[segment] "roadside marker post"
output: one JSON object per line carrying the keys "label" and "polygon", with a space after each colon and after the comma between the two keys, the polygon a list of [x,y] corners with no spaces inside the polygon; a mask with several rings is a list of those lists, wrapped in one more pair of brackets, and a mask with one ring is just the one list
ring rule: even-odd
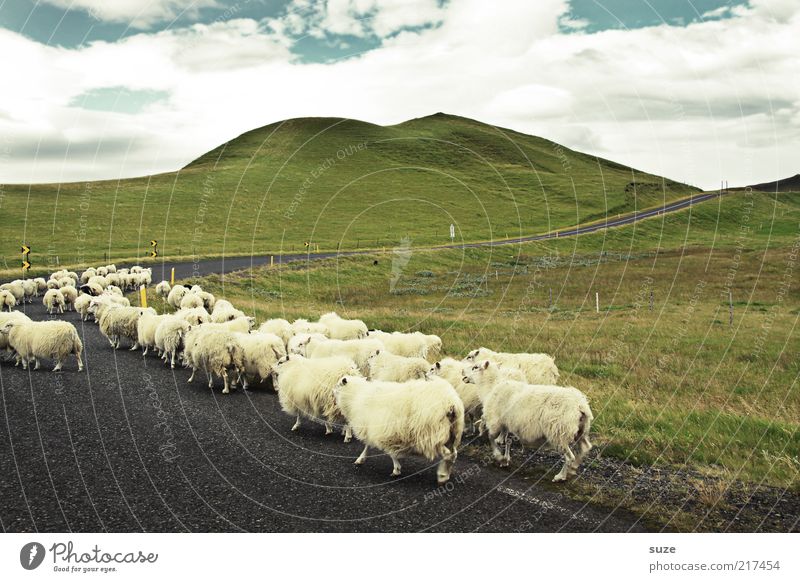
{"label": "roadside marker post", "polygon": [[170,285],[173,286],[174,286],[175,280],[175,268],[173,267],[171,268]]}
{"label": "roadside marker post", "polygon": [[146,309],[147,307],[147,297],[146,288],[144,285],[140,285],[140,305],[141,307]]}
{"label": "roadside marker post", "polygon": [[272,254],[270,257],[270,267],[273,267],[274,263],[274,257]]}
{"label": "roadside marker post", "polygon": [[454,224],[451,223],[450,226],[450,233],[451,243],[454,242],[455,234],[455,229]]}
{"label": "roadside marker post", "polygon": [[599,313],[599,292],[597,292],[595,293],[596,299],[596,313]]}

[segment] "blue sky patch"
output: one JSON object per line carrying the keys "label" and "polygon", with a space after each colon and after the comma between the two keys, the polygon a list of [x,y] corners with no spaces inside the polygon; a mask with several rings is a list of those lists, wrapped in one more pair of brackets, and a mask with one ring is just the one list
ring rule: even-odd
{"label": "blue sky patch", "polygon": [[167,99],[169,95],[166,91],[142,90],[132,90],[122,87],[109,87],[89,91],[72,99],[70,106],[80,107],[87,110],[117,112],[118,113],[135,114],[140,112],[151,104]]}

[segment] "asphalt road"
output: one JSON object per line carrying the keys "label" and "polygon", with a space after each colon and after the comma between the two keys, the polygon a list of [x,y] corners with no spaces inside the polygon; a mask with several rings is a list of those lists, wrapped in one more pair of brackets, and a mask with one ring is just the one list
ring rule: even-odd
{"label": "asphalt road", "polygon": [[[155,280],[170,280],[170,269],[174,267],[176,279],[189,279],[214,273],[221,274],[250,269],[269,264],[271,259],[276,263],[283,263],[306,260],[316,260],[341,256],[371,254],[376,251],[360,251],[309,253],[297,253],[273,255],[259,255],[239,257],[229,257],[199,260],[195,262],[173,263],[165,261],[153,266]],[[679,211],[694,205],[720,196],[720,192],[707,192],[645,211],[637,212],[585,226],[578,226],[543,234],[483,242],[442,245],[432,248],[436,250],[503,246],[557,238],[566,238],[595,232],[614,227],[623,226],[658,215]]]}
{"label": "asphalt road", "polygon": [[[642,531],[644,527],[631,512],[573,501],[567,494],[570,486],[537,483],[462,454],[456,464],[451,485],[437,490],[434,466],[419,458],[406,459],[402,478],[390,478],[391,460],[376,452],[361,468],[351,464],[361,450],[357,442],[346,444],[310,423],[296,433],[289,430],[294,420],[281,413],[276,396],[268,386],[222,395],[219,383],[211,390],[202,382],[187,383],[188,371],[166,369],[156,357],[143,358],[140,352],[114,351],[92,323],[82,324],[75,313],[62,316],[77,326],[84,340],[86,370],[80,374],[73,358],[60,373],[52,373],[50,362],[38,371],[24,371],[9,362],[0,362],[0,395],[2,399],[0,434],[0,527],[8,532],[255,531]],[[40,304],[25,306],[34,319],[48,318]]]}

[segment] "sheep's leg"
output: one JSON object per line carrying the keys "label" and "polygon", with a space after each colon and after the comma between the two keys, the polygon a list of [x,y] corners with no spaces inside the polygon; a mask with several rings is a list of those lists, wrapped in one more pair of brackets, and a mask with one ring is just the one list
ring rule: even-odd
{"label": "sheep's leg", "polygon": [[401,473],[401,465],[397,456],[390,454],[390,457],[393,463],[393,470],[391,474],[391,476],[399,476]]}
{"label": "sheep's leg", "polygon": [[352,430],[350,426],[351,425],[345,425],[344,432],[344,442],[351,442],[352,438]]}
{"label": "sheep's leg", "polygon": [[59,360],[58,360],[54,368],[53,369],[54,372],[61,371],[63,363],[63,361]]}
{"label": "sheep's leg", "polygon": [[451,453],[447,446],[442,446],[440,453],[442,458],[437,468],[437,483],[440,485],[445,483],[449,480],[457,455],[457,451],[454,447]]}
{"label": "sheep's leg", "polygon": [[301,425],[301,415],[297,414],[295,423],[290,430],[295,431],[299,429]]}
{"label": "sheep's leg", "polygon": [[565,446],[562,450],[564,457],[564,463],[560,472],[553,478],[552,482],[561,482],[566,481],[569,476],[570,468],[575,460],[575,456],[569,446]]}
{"label": "sheep's leg", "polygon": [[76,358],[78,366],[78,370],[79,372],[83,371],[83,364],[80,350],[75,350],[74,354]]}
{"label": "sheep's leg", "polygon": [[172,350],[171,353],[171,358],[170,365],[171,369],[174,369],[175,368],[175,364],[176,350]]}
{"label": "sheep's leg", "polygon": [[368,451],[369,446],[367,445],[366,444],[362,452],[359,456],[355,461],[354,464],[358,465],[362,465],[365,461]]}
{"label": "sheep's leg", "polygon": [[226,369],[222,369],[220,375],[222,376],[224,383],[224,388],[222,393],[227,395],[230,391],[229,385],[228,370]]}
{"label": "sheep's leg", "polygon": [[325,429],[325,435],[331,434],[334,432],[332,427],[331,423],[326,421],[325,423],[324,421]]}
{"label": "sheep's leg", "polygon": [[134,351],[140,348],[139,347],[138,341],[134,341],[133,345],[132,346],[129,350],[130,351]]}
{"label": "sheep's leg", "polygon": [[146,357],[147,354],[149,349],[149,346],[145,345],[143,347],[143,357]]}
{"label": "sheep's leg", "polygon": [[194,378],[197,368],[193,367],[192,368],[192,373],[189,378],[188,381],[188,382],[192,382]]}
{"label": "sheep's leg", "polygon": [[34,366],[33,370],[38,370],[40,366],[40,362],[39,362],[38,358],[34,358],[33,360],[35,364],[35,368]]}
{"label": "sheep's leg", "polygon": [[498,441],[503,442],[507,441],[507,432],[501,430],[493,431],[489,430],[489,439],[492,449],[494,459],[502,466],[507,466],[506,456],[500,450]]}
{"label": "sheep's leg", "polygon": [[578,449],[573,462],[570,468],[570,475],[575,475],[579,466],[581,463],[585,455],[592,449],[592,445],[587,435],[584,434],[577,442]]}
{"label": "sheep's leg", "polygon": [[505,445],[504,462],[506,466],[510,463],[510,458],[511,440],[510,436],[506,432],[505,439]]}

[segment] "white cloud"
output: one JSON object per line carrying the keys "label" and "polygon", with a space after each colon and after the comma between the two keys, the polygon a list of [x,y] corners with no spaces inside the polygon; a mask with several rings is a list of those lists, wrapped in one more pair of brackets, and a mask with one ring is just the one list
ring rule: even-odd
{"label": "white cloud", "polygon": [[[352,14],[371,14],[368,34],[386,34],[381,46],[352,59],[329,64],[298,63],[290,52],[290,37],[303,23],[301,3],[293,15],[261,23],[243,19],[133,36],[113,43],[102,42],[75,49],[48,47],[0,29],[0,53],[16,57],[1,60],[0,135],[8,142],[12,157],[0,160],[0,180],[23,182],[127,176],[174,169],[239,133],[281,119],[302,116],[342,116],[389,124],[443,110],[544,137],[642,169],[711,188],[724,178],[735,184],[765,182],[796,173],[800,137],[799,10],[786,2],[757,0],[733,18],[696,23],[686,27],[655,26],[642,29],[570,34],[559,33],[559,19],[568,12],[566,0],[514,0],[503,12],[480,0],[457,1],[420,14],[386,13],[372,0],[349,0],[342,21],[329,24],[339,30],[353,25]],[[123,86],[133,90],[162,91],[170,96],[132,115],[82,110],[70,103],[89,90]],[[314,16],[317,23],[342,16],[328,4]],[[437,26],[408,31],[415,21],[434,19]]]}
{"label": "white cloud", "polygon": [[123,23],[138,29],[148,29],[158,23],[169,22],[180,16],[195,17],[200,9],[219,6],[216,0],[41,0],[45,3],[68,10],[81,10],[86,12],[92,17],[100,21]]}

